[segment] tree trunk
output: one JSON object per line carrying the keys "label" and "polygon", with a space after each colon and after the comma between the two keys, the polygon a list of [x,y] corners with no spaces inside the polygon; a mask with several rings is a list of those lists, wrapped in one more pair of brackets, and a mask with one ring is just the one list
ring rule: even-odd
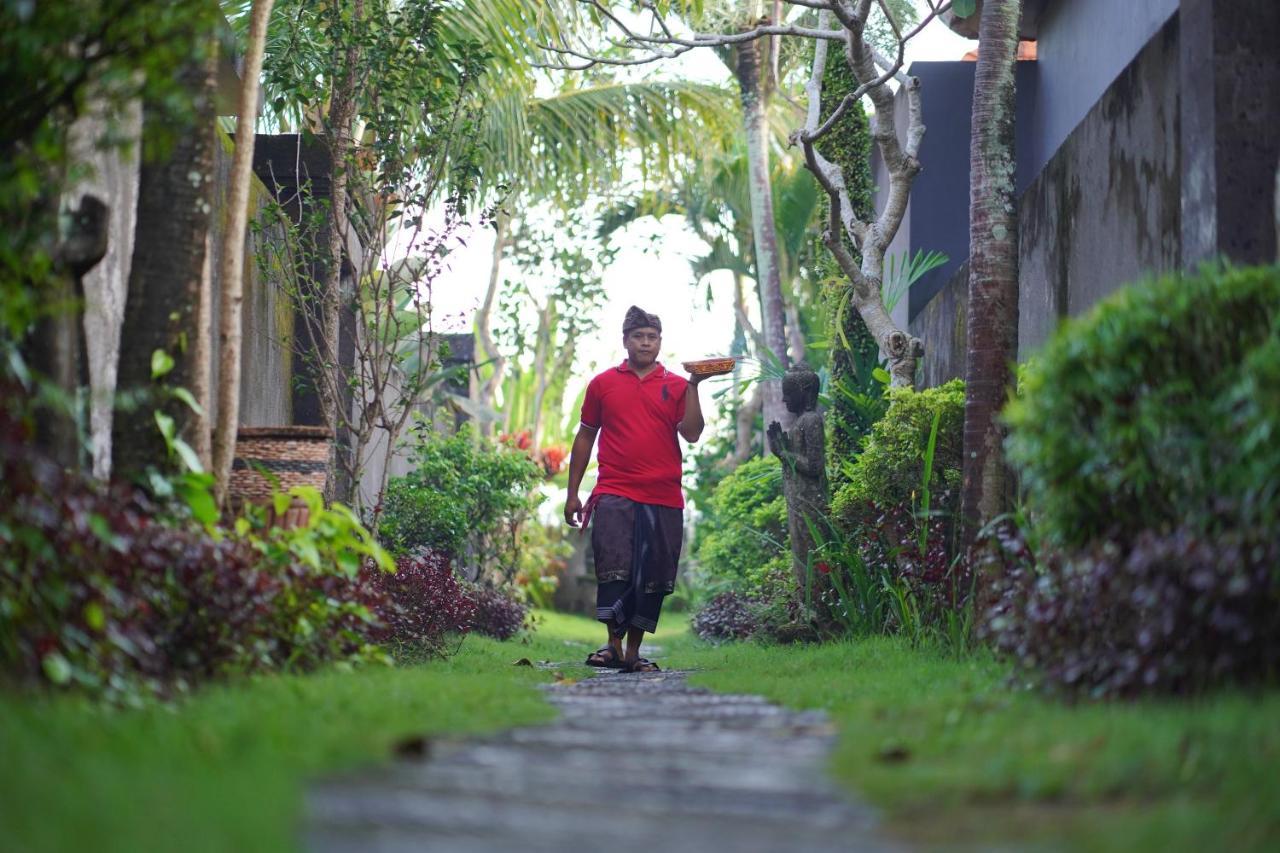
{"label": "tree trunk", "polygon": [[757,385],[750,396],[741,403],[735,416],[735,448],[727,463],[730,470],[747,461],[754,455],[757,447],[756,440],[758,434],[755,429],[756,416],[761,412],[763,399],[761,387]]}
{"label": "tree trunk", "polygon": [[971,144],[970,255],[965,376],[966,384],[962,495],[962,513],[968,539],[1004,509],[1006,470],[1002,449],[1003,431],[997,418],[1012,381],[1011,365],[1016,357],[1018,306],[1018,238],[1014,178],[1015,69],[1021,0],[986,0],[981,14],[979,55],[975,75]]}
{"label": "tree trunk", "polygon": [[793,298],[786,303],[785,308],[787,338],[789,342],[791,363],[797,363],[804,362],[806,358],[806,343],[798,307]]}
{"label": "tree trunk", "polygon": [[212,471],[212,449],[210,416],[213,411],[212,370],[212,323],[214,274],[213,269],[213,228],[206,232],[205,257],[201,277],[199,299],[194,323],[195,331],[192,344],[193,367],[190,390],[201,411],[193,413],[192,446],[201,463],[208,471]]}
{"label": "tree trunk", "polygon": [[[747,143],[748,177],[757,278],[761,296],[763,337],[767,346],[785,368],[788,364],[784,309],[781,287],[770,173],[769,132],[761,80],[760,41],[738,46],[735,72],[739,83]],[[789,429],[793,418],[783,404],[780,380],[764,382],[764,413],[766,424],[777,421]]]}
{"label": "tree trunk", "polygon": [[555,322],[555,313],[554,303],[549,300],[547,305],[540,311],[535,344],[535,359],[533,367],[534,389],[530,411],[532,447],[536,449],[541,443],[543,406],[546,390],[551,380],[548,369],[551,344],[552,327]]}
{"label": "tree trunk", "polygon": [[[496,390],[502,386],[506,368],[506,360],[501,354],[492,335],[492,314],[500,281],[501,262],[510,237],[510,215],[499,208],[494,220],[495,238],[488,286],[484,300],[475,320],[476,334],[482,361],[490,362],[493,373],[477,388],[477,402],[480,407],[492,408]],[[487,437],[492,434],[493,422],[482,419],[479,425],[479,435]]]}
{"label": "tree trunk", "polygon": [[243,314],[244,254],[252,171],[259,86],[267,31],[273,0],[253,0],[239,101],[234,154],[230,178],[229,207],[221,261],[220,280],[223,289],[219,322],[219,378],[217,416],[212,449],[216,500],[221,504],[225,498],[235,450],[239,415]]}
{"label": "tree trunk", "polygon": [[[140,170],[135,240],[124,319],[117,387],[124,391],[159,390],[152,377],[152,354],[161,349],[173,359],[175,365],[161,381],[168,387],[190,388],[196,373],[190,340],[194,337],[210,220],[214,143],[216,53],[211,47],[208,59],[185,67],[179,79],[193,97],[193,124],[179,133],[164,162],[144,162]],[[129,417],[116,418],[113,439],[113,473],[119,478],[137,478],[151,465],[163,470],[167,465],[167,449],[150,410],[157,407],[175,420],[178,434],[191,442],[195,415],[184,403],[167,397]],[[171,131],[168,112],[144,104],[144,137]]]}
{"label": "tree trunk", "polygon": [[335,67],[339,70],[332,83],[326,132],[329,155],[330,192],[325,239],[322,245],[325,261],[320,293],[321,310],[317,377],[322,420],[335,436],[330,455],[326,499],[331,500],[348,500],[354,486],[347,474],[350,464],[343,456],[349,415],[340,413],[346,399],[347,385],[340,352],[343,262],[345,255],[344,247],[349,227],[347,212],[349,171],[353,142],[353,124],[355,113],[355,87],[360,50],[353,32],[359,29],[363,16],[364,0],[354,0],[350,28],[340,57],[335,57]]}

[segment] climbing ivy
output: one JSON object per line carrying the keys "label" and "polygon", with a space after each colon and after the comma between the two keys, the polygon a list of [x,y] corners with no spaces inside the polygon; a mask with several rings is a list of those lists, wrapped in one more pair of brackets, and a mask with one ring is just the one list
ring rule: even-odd
{"label": "climbing ivy", "polygon": [[[823,244],[820,235],[815,235],[813,250],[815,275],[822,285],[828,322],[830,385],[829,394],[830,406],[827,417],[829,455],[836,487],[843,479],[843,461],[859,454],[862,438],[884,411],[883,386],[873,375],[880,362],[878,346],[848,298],[849,282]],[[866,115],[860,102],[816,145],[822,155],[841,167],[856,215],[863,217],[873,215],[873,186],[870,163],[872,141]],[[829,56],[821,97],[821,115],[824,122],[846,94],[858,85],[840,53]],[[857,260],[858,252],[845,234],[846,246]],[[829,209],[824,199],[821,223],[826,223]]]}

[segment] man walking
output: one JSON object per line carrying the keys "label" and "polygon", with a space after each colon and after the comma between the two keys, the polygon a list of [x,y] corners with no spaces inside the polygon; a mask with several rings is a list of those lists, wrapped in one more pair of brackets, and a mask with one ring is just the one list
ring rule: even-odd
{"label": "man walking", "polygon": [[[661,319],[634,306],[627,311],[622,328],[627,360],[591,379],[582,407],[581,423],[571,451],[565,521],[573,527],[590,523],[597,581],[597,618],[608,627],[608,643],[587,658],[587,665],[622,669],[627,672],[654,672],[660,667],[638,655],[644,633],[655,631],[664,596],[673,592],[683,536],[683,496],[680,483],[682,464],[677,434],[690,443],[697,441],[705,427],[696,385],[706,376],[694,376],[690,381],[667,370],[657,359],[661,345]],[[600,438],[597,484],[585,508],[577,494],[598,434]]]}

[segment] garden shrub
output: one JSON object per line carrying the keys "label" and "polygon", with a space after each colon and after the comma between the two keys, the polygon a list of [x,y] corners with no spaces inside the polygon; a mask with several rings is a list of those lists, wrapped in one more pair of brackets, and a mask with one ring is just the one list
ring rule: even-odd
{"label": "garden shrub", "polygon": [[1143,530],[1129,544],[1099,543],[1068,558],[1051,554],[1039,566],[1024,557],[1009,566],[1001,596],[989,615],[990,632],[997,646],[1048,686],[1070,692],[1086,692],[1096,696],[1127,696],[1149,691],[1188,693],[1226,682],[1244,683],[1275,678],[1280,668],[1280,591],[1275,568],[1280,562],[1280,538],[1275,531],[1230,532],[1208,537],[1184,527],[1167,534]]}
{"label": "garden shrub", "polygon": [[[348,514],[339,521],[321,511],[309,529],[285,532],[254,530],[252,521],[244,519],[234,535],[213,535],[197,525],[160,519],[159,508],[125,486],[108,486],[70,474],[19,444],[0,447],[0,669],[17,680],[78,687],[114,701],[136,701],[146,694],[170,694],[215,677],[280,668],[304,669],[337,659],[385,659],[375,646],[377,593],[350,565],[335,557],[333,548],[349,540]],[[307,559],[296,558],[294,549],[305,551]]]}
{"label": "garden shrub", "polygon": [[1020,396],[1006,408],[1009,458],[1018,467],[1027,505],[1039,532],[1054,545],[1067,548],[1086,547],[1105,539],[1131,539],[1142,531],[1170,532],[1185,525],[1204,532],[1242,525],[1273,526],[1279,523],[1280,411],[1273,405],[1280,394],[1280,269],[1208,267],[1196,275],[1174,275],[1121,290],[1060,330],[1025,376]]}
{"label": "garden shrub", "polygon": [[1119,292],[1055,334],[1007,410],[1010,456],[1019,466],[1038,554],[1006,538],[999,597],[990,614],[989,629],[997,644],[1052,686],[1102,695],[1129,695],[1144,691],[1192,692],[1220,683],[1275,679],[1280,652],[1280,417],[1280,270],[1209,267],[1194,276],[1172,276]]}
{"label": "garden shrub", "polygon": [[[925,622],[941,619],[962,605],[969,586],[964,568],[956,562],[956,519],[962,462],[964,382],[957,380],[919,392],[905,387],[888,390],[890,405],[884,417],[874,425],[861,454],[847,468],[847,482],[834,496],[832,510],[833,526],[823,553],[832,573],[832,610],[843,624],[856,627],[859,632],[902,629],[901,620],[892,620],[892,591],[911,596]],[[929,499],[925,502],[925,460],[935,420],[938,424],[929,479]]]}
{"label": "garden shrub", "polygon": [[422,548],[443,551],[455,558],[465,555],[481,566],[494,568],[504,575],[514,575],[519,558],[519,529],[536,504],[535,487],[542,481],[543,469],[523,451],[505,444],[476,440],[468,429],[449,437],[429,436],[415,448],[415,469],[408,475],[390,479],[379,526],[382,541],[396,553],[409,553]]}
{"label": "garden shrub", "polygon": [[524,626],[528,611],[527,606],[501,590],[485,586],[468,584],[467,594],[473,605],[473,614],[469,623],[470,629],[498,640],[506,640],[515,636]]}
{"label": "garden shrub", "polygon": [[395,573],[369,572],[368,577],[384,596],[378,615],[387,627],[381,639],[396,649],[398,656],[414,658],[437,656],[443,652],[450,637],[468,631],[475,615],[476,604],[452,569],[448,555],[444,552],[425,549],[396,558]]}
{"label": "garden shrub", "polygon": [[910,507],[919,502],[924,472],[924,457],[935,417],[939,420],[930,485],[935,496],[957,494],[961,476],[964,405],[964,383],[957,379],[940,386],[919,391],[909,388],[893,388],[888,391],[889,406],[884,416],[874,424],[861,453],[852,463],[848,473],[848,483],[834,497],[833,510],[837,518],[867,502],[882,508]]}
{"label": "garden shrub", "polygon": [[758,628],[752,609],[752,601],[742,592],[730,590],[715,595],[695,613],[691,621],[691,625],[695,633],[704,640],[744,640],[750,638]]}
{"label": "garden shrub", "polygon": [[712,493],[707,515],[698,526],[699,537],[694,548],[700,572],[713,584],[728,585],[752,592],[758,587],[770,563],[783,557],[790,564],[790,556],[785,500],[782,495],[781,466],[776,457],[769,456],[746,461],[725,477]]}

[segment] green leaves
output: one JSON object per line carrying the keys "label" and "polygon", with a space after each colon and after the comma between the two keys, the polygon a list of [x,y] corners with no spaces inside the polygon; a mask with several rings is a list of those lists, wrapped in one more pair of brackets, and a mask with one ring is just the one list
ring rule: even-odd
{"label": "green leaves", "polygon": [[952,10],[956,17],[961,18],[967,18],[975,14],[977,7],[977,0],[953,0]]}
{"label": "green leaves", "polygon": [[171,372],[175,365],[174,359],[165,351],[161,349],[157,349],[152,353],[151,362],[151,377],[153,381],[162,378],[170,372]]}

